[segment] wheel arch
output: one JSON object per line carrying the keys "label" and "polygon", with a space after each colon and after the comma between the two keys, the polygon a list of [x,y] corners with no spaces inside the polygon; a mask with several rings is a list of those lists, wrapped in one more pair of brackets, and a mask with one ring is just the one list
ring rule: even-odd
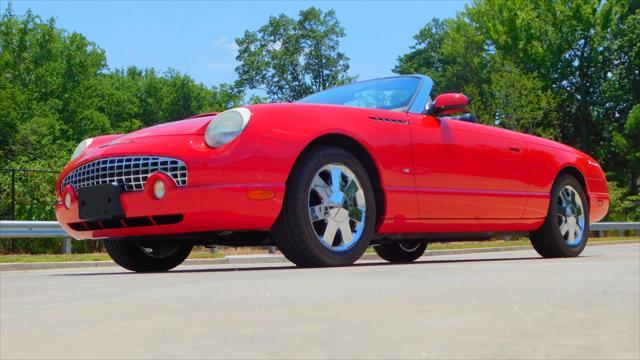
{"label": "wheel arch", "polygon": [[288,185],[291,174],[298,165],[304,154],[319,146],[335,146],[343,149],[355,156],[365,169],[369,177],[374,188],[374,194],[376,205],[376,228],[382,221],[385,210],[385,198],[382,186],[379,169],[374,159],[366,147],[352,137],[338,133],[329,133],[317,137],[306,145],[302,151],[298,155],[293,165],[292,170],[288,176],[286,181]]}
{"label": "wheel arch", "polygon": [[585,194],[586,199],[589,204],[590,200],[589,193],[586,180],[584,176],[580,170],[576,167],[572,165],[567,165],[560,170],[556,176],[554,182],[557,180],[559,176],[564,175],[569,175],[575,178],[579,182],[582,187]]}

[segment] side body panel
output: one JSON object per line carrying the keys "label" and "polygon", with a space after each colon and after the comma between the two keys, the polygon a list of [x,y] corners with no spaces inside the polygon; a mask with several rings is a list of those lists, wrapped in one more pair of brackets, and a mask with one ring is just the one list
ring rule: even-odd
{"label": "side body panel", "polygon": [[547,214],[552,186],[560,171],[575,170],[585,179],[585,188],[590,206],[590,222],[600,221],[606,214],[610,203],[604,172],[593,158],[571,147],[546,139],[478,124],[465,123],[453,120],[439,120],[432,117],[415,114],[409,114],[414,144],[416,184],[420,209],[420,218],[408,220],[400,226],[385,224],[378,233],[445,233],[517,231],[527,232],[538,229],[543,223]]}
{"label": "side body panel", "polygon": [[429,219],[517,219],[522,218],[525,208],[530,175],[530,168],[523,166],[526,161],[526,147],[522,142],[520,134],[493,127],[446,118],[419,115],[412,117],[412,130],[416,158],[415,162],[416,186],[419,196],[420,218]]}

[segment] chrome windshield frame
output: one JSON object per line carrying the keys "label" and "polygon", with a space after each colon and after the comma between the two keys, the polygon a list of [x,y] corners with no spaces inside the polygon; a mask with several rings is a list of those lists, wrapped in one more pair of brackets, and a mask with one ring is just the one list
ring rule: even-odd
{"label": "chrome windshield frame", "polygon": [[433,86],[433,81],[430,77],[423,75],[416,74],[414,75],[408,75],[405,77],[416,77],[421,79],[419,86],[408,108],[407,112],[417,114],[424,114],[427,109],[427,105],[431,100],[430,96]]}

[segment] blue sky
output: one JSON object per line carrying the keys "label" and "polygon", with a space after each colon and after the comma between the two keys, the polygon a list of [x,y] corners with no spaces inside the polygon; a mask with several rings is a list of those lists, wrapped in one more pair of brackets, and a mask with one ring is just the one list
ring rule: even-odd
{"label": "blue sky", "polygon": [[[269,16],[284,13],[295,18],[300,10],[312,6],[326,10],[333,9],[347,32],[341,43],[341,50],[350,57],[351,75],[358,75],[361,80],[389,75],[399,55],[407,52],[413,43],[413,36],[433,17],[452,17],[471,1],[459,0],[420,1],[183,1],[30,1],[13,1],[14,12],[21,15],[29,8],[45,18],[55,17],[60,28],[81,33],[105,50],[110,69],[133,65],[141,67],[154,67],[162,71],[172,67],[190,75],[198,82],[210,85],[235,81],[235,38],[241,36],[245,30],[255,30],[266,22]],[[0,0],[2,11],[6,8],[8,1]]]}

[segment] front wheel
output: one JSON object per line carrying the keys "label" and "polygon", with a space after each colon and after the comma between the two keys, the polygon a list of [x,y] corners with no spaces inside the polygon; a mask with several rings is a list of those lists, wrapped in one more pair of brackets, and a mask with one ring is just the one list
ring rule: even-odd
{"label": "front wheel", "polygon": [[126,269],[137,272],[158,272],[167,271],[181,264],[188,256],[192,249],[192,245],[184,244],[179,244],[163,241],[147,241],[117,240],[103,239],[102,242],[109,255],[117,264]]}
{"label": "front wheel", "polygon": [[271,234],[282,253],[291,261],[299,266],[341,266],[351,264],[361,257],[368,246],[375,226],[376,205],[373,187],[365,169],[355,156],[340,148],[329,146],[315,147],[301,156],[287,183],[287,188],[282,211]]}
{"label": "front wheel", "polygon": [[531,233],[531,242],[536,251],[543,257],[574,257],[579,255],[584,249],[587,243],[589,230],[589,208],[585,193],[581,185],[574,177],[567,175],[560,175],[553,185],[550,204],[546,220],[540,229]]}
{"label": "front wheel", "polygon": [[415,261],[423,255],[427,247],[428,243],[424,241],[414,240],[404,240],[404,241],[385,244],[374,246],[375,252],[383,259],[392,263],[407,263]]}

